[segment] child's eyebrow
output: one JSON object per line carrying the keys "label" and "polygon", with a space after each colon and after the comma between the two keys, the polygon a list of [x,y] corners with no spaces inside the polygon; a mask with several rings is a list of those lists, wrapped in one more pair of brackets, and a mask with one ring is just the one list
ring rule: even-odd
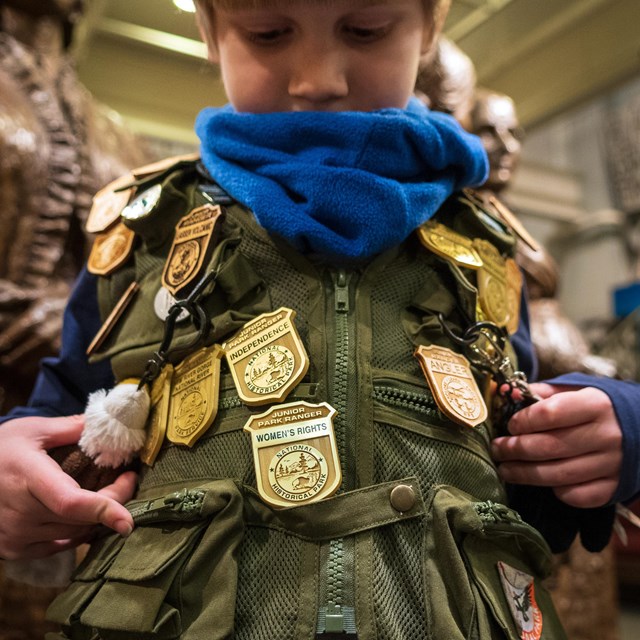
{"label": "child's eyebrow", "polygon": [[[321,4],[328,5],[332,4],[335,0],[210,0],[210,3],[213,7],[228,10],[234,10],[270,8],[284,7],[296,4]],[[392,0],[358,0],[354,8],[385,4],[390,4]]]}

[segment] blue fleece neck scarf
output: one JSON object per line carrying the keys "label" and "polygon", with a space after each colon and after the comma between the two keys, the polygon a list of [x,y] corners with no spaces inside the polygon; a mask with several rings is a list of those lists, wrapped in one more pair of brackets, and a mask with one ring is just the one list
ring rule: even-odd
{"label": "blue fleece neck scarf", "polygon": [[235,199],[252,209],[259,223],[271,233],[284,238],[300,251],[332,258],[360,259],[372,256],[403,241],[413,230],[432,216],[451,193],[464,187],[484,183],[488,168],[486,155],[479,139],[463,131],[452,117],[429,111],[413,98],[406,110],[390,109],[373,112],[297,112],[257,114],[238,113],[230,106],[204,109],[197,117],[196,131],[201,141],[202,160],[212,177]]}

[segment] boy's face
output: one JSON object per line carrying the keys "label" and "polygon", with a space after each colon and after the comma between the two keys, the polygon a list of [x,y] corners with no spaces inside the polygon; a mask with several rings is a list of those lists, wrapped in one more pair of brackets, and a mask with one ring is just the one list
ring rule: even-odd
{"label": "boy's face", "polygon": [[211,59],[219,64],[228,98],[237,111],[259,113],[281,111],[368,111],[391,107],[404,108],[413,92],[420,56],[431,46],[434,29],[431,17],[426,15],[422,0],[339,0],[319,1],[295,0],[286,2],[260,3],[260,8],[251,8],[241,1],[233,9],[215,8],[203,22],[203,34],[209,46]]}

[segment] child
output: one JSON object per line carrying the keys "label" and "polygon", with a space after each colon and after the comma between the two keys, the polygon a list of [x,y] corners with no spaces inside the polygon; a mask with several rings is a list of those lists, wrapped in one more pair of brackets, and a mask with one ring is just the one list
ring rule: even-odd
{"label": "child", "polygon": [[[540,535],[504,504],[505,492],[488,452],[494,431],[485,403],[494,375],[500,383],[516,377],[499,369],[511,351],[505,332],[519,324],[517,278],[505,279],[515,238],[502,221],[460,188],[484,181],[487,163],[478,140],[463,133],[450,117],[431,114],[410,99],[419,61],[440,30],[449,4],[446,0],[232,2],[201,0],[197,9],[212,60],[219,64],[231,106],[201,113],[196,127],[202,142],[202,161],[184,159],[141,170],[97,199],[92,223],[100,231],[88,267],[68,306],[61,358],[46,363],[30,405],[1,428],[0,554],[12,558],[39,557],[95,538],[68,591],[55,601],[48,614],[64,628],[60,638],[359,638],[564,638],[540,579],[549,572],[549,551]],[[129,459],[126,444],[109,440],[124,413],[127,427],[141,397],[151,401],[135,500],[131,471],[95,494],[81,489],[44,454],[47,449],[77,441],[84,427],[82,413],[90,393],[83,443],[98,462],[114,465]],[[520,323],[518,350],[527,361],[526,325]],[[113,395],[92,394],[117,382]],[[496,449],[517,451],[509,438]],[[98,522],[118,534],[90,528]]]}

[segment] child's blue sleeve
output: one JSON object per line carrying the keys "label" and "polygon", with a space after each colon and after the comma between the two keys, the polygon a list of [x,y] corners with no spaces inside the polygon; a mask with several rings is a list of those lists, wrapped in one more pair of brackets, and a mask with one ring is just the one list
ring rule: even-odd
{"label": "child's blue sleeve", "polygon": [[29,416],[41,416],[52,417],[79,414],[84,412],[87,397],[91,392],[101,388],[112,388],[114,381],[109,361],[91,364],[87,361],[86,349],[101,325],[97,299],[97,278],[84,270],[78,277],[64,313],[61,351],[57,357],[42,359],[41,368],[27,406],[14,408],[5,416],[0,418],[0,422],[15,418]]}

